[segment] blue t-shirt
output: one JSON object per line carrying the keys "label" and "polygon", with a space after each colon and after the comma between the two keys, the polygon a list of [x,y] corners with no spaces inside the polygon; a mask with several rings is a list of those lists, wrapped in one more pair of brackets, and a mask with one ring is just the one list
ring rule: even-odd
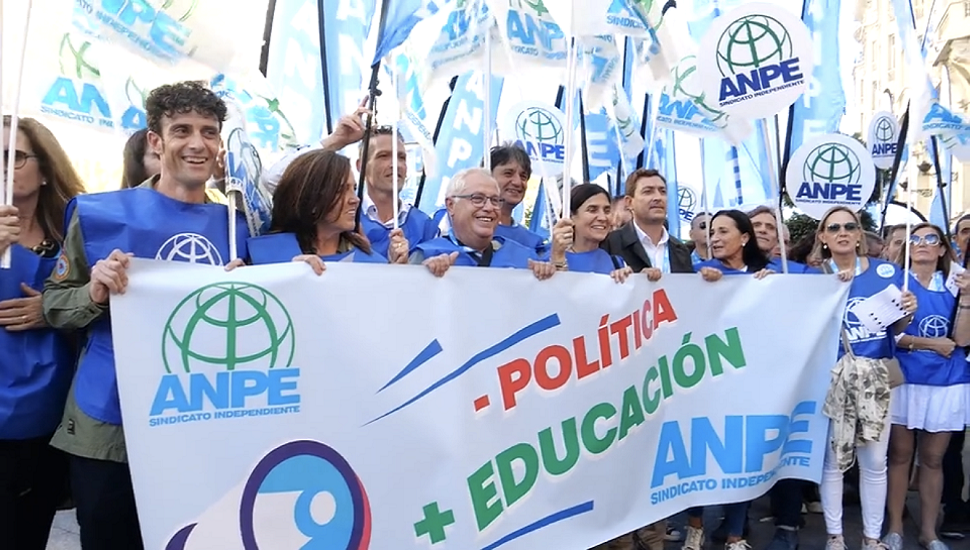
{"label": "blue t-shirt", "polygon": [[[890,328],[874,333],[870,332],[850,310],[853,306],[893,285],[902,290],[904,280],[902,271],[896,264],[869,257],[869,265],[867,269],[854,277],[851,283],[846,309],[843,315],[843,326],[855,355],[875,359],[890,358],[894,356],[896,348],[894,336]],[[840,340],[839,347],[839,359],[845,354]]]}
{"label": "blue t-shirt", "polygon": [[580,253],[572,252],[567,252],[566,257],[568,268],[571,272],[610,274],[615,270],[626,266],[622,259],[616,256],[610,256],[604,249],[594,249],[594,250]]}

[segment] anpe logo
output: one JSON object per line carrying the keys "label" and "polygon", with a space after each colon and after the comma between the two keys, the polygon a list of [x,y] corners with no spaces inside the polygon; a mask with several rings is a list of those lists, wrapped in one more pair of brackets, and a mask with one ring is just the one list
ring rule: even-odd
{"label": "anpe logo", "polygon": [[882,141],[890,141],[895,139],[895,124],[891,118],[883,116],[876,119],[875,128],[875,134],[876,138]]}
{"label": "anpe logo", "polygon": [[296,392],[300,371],[292,363],[295,351],[295,338],[292,319],[280,300],[263,288],[249,283],[226,282],[208,285],[193,292],[178,304],[167,321],[162,337],[162,360],[167,374],[163,375],[151,407],[150,426],[228,418],[285,414],[299,412],[300,395]]}
{"label": "anpe logo", "polygon": [[884,111],[875,114],[869,126],[867,143],[870,155],[877,168],[884,169],[891,169],[897,150],[898,124],[894,115]]}
{"label": "anpe logo", "polygon": [[791,105],[806,89],[814,66],[811,35],[803,22],[778,5],[766,3],[751,3],[743,5],[724,16],[717,18],[701,42],[698,57],[699,68],[705,91],[718,98],[716,108],[747,118],[761,118],[772,115]]}
{"label": "anpe logo", "polygon": [[938,315],[931,315],[921,320],[918,327],[920,336],[924,338],[946,338],[949,334],[949,320],[945,317]]}
{"label": "anpe logo", "polygon": [[693,190],[687,187],[679,187],[678,196],[678,207],[681,218],[687,222],[691,222],[695,215],[694,210],[697,203],[696,196]]}
{"label": "anpe logo", "polygon": [[562,173],[565,156],[565,115],[554,107],[532,101],[528,101],[512,107],[509,111],[505,120],[506,134],[515,136],[516,143],[525,149],[533,161],[533,169],[536,174],[548,177],[555,177]]}
{"label": "anpe logo", "polygon": [[819,220],[830,207],[845,206],[855,210],[861,209],[872,193],[875,183],[875,168],[865,148],[855,139],[836,134],[820,136],[803,144],[792,157],[786,173],[789,188],[797,189],[793,197],[796,207]]}
{"label": "anpe logo", "polygon": [[218,249],[206,236],[193,233],[180,233],[171,237],[163,243],[156,254],[155,260],[180,261],[217,266],[225,265]]}

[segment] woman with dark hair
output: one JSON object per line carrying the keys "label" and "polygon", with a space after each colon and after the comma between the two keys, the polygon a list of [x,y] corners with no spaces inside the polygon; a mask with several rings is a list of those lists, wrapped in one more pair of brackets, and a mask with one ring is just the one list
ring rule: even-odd
{"label": "woman with dark hair", "polygon": [[616,282],[623,283],[633,270],[624,264],[622,258],[611,255],[599,247],[611,230],[611,202],[609,194],[601,185],[586,183],[572,187],[570,204],[573,229],[572,244],[566,253],[566,261],[570,271],[605,274],[610,275]]}
{"label": "woman with dark hair", "polygon": [[67,155],[51,132],[39,122],[30,118],[19,118],[17,134],[10,138],[10,117],[4,117],[4,161],[10,151],[14,152],[12,166],[6,167],[13,172],[13,205],[0,205],[0,253],[11,252],[11,268],[0,270],[0,539],[3,547],[21,550],[42,550],[46,547],[53,518],[67,482],[67,457],[48,444],[61,418],[74,369],[76,358],[73,343],[62,334],[50,328],[43,314],[41,292],[47,276],[71,268],[58,260],[63,242],[65,210],[69,201],[83,192],[83,186]]}
{"label": "woman with dark hair", "polygon": [[[370,242],[363,234],[357,221],[357,212],[360,201],[356,193],[356,181],[348,158],[328,150],[315,150],[299,155],[285,170],[274,193],[272,219],[270,234],[250,239],[248,244],[251,260],[256,264],[288,262],[299,256],[317,256],[323,261],[346,261],[364,263],[388,263],[388,259],[372,251]],[[401,229],[391,231],[391,241],[388,252],[392,263],[407,263],[409,247]]]}
{"label": "woman with dark hair", "polygon": [[745,213],[738,210],[722,210],[714,215],[710,224],[710,239],[712,259],[695,264],[694,269],[699,272],[702,268],[712,268],[720,271],[726,275],[752,273],[759,279],[774,271],[770,261],[759,248],[751,221]]}
{"label": "woman with dark hair", "polygon": [[147,147],[147,127],[132,134],[126,142],[123,153],[123,168],[121,188],[133,188],[139,186],[150,177],[161,172],[161,161],[159,155]]}
{"label": "woman with dark hair", "polygon": [[[919,303],[913,321],[897,341],[898,349],[896,354],[905,378],[904,384],[892,390],[890,405],[891,427],[888,476],[888,529],[883,541],[890,550],[901,550],[903,546],[903,514],[914,450],[919,452],[919,490],[921,516],[919,542],[924,548],[943,550],[947,547],[937,537],[936,528],[943,488],[942,463],[952,432],[962,432],[970,422],[970,372],[967,367],[965,350],[955,344],[948,328],[957,308],[956,293],[945,288],[951,265],[956,257],[941,228],[928,223],[920,223],[911,229],[910,286]],[[900,258],[897,264],[904,265],[906,258]]]}

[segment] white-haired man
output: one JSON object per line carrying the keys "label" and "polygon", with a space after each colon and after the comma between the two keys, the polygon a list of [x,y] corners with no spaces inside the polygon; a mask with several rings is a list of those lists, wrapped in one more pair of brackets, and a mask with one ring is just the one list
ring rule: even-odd
{"label": "white-haired man", "polygon": [[558,270],[566,270],[565,251],[571,243],[572,235],[571,227],[558,228],[554,233],[551,262],[540,261],[537,252],[514,241],[495,235],[504,200],[497,182],[489,171],[481,168],[473,168],[457,172],[448,184],[445,204],[450,222],[450,230],[441,237],[417,245],[410,257],[410,263],[426,265],[436,276],[442,276],[450,266],[525,268],[531,269],[539,279],[548,279]]}

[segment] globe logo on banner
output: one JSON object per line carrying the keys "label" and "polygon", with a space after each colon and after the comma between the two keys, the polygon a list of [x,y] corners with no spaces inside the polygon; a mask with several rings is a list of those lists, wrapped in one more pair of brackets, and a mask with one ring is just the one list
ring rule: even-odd
{"label": "globe logo on banner", "polygon": [[891,113],[883,111],[875,114],[870,122],[867,143],[873,162],[877,168],[886,170],[891,169],[897,152],[898,124],[895,116]]}
{"label": "globe logo on banner", "polygon": [[506,135],[514,136],[514,142],[526,150],[532,160],[534,174],[544,177],[554,177],[563,173],[565,157],[565,116],[559,109],[539,102],[527,101],[514,106],[507,112],[504,126]]}
{"label": "globe logo on banner", "polygon": [[294,333],[291,318],[279,299],[260,287],[247,283],[216,283],[196,290],[179,304],[168,319],[163,334],[162,359],[167,372],[207,372],[214,367],[228,371],[239,369],[266,370],[278,367],[289,367],[294,355]]}
{"label": "globe logo on banner", "polygon": [[943,316],[935,315],[931,315],[921,320],[918,327],[920,336],[924,338],[946,338],[949,334],[949,320]]}
{"label": "globe logo on banner", "polygon": [[370,544],[373,521],[368,498],[362,482],[345,458],[331,447],[317,441],[301,440],[287,443],[273,450],[260,460],[249,476],[238,499],[226,498],[197,522],[180,529],[166,546],[166,550],[185,550],[189,548],[212,548],[224,546],[229,539],[240,541],[243,550],[270,550],[276,548],[324,548],[338,550],[367,550]]}
{"label": "globe logo on banner", "polygon": [[694,211],[697,204],[696,195],[693,190],[685,186],[680,186],[678,193],[678,207],[681,219],[688,223],[693,220],[695,213]]}
{"label": "globe logo on banner", "polygon": [[869,199],[875,186],[875,168],[865,148],[855,139],[839,134],[824,134],[816,137],[804,143],[792,156],[786,172],[786,182],[789,190],[795,190],[795,194],[791,197],[796,207],[806,214],[820,220],[831,207],[843,206],[855,211],[862,209]]}
{"label": "globe logo on banner", "polygon": [[265,289],[253,284],[240,282],[222,282],[207,285],[189,294],[176,305],[165,323],[161,338],[161,358],[165,369],[151,403],[149,426],[153,428],[202,421],[226,421],[230,419],[298,413],[301,396],[297,393],[300,369],[293,366],[295,347],[294,325],[289,313],[278,298]]}
{"label": "globe logo on banner", "polygon": [[192,233],[180,233],[171,237],[162,244],[155,256],[155,260],[176,261],[182,261],[190,263],[197,263],[215,266],[221,266],[225,264],[217,247],[203,235]]}
{"label": "globe logo on banner", "polygon": [[752,119],[771,116],[790,106],[807,89],[814,66],[811,37],[805,24],[782,7],[771,4],[752,3],[743,5],[724,16],[717,18],[701,41],[698,60],[698,67],[706,93],[717,98],[717,108],[730,114]]}

